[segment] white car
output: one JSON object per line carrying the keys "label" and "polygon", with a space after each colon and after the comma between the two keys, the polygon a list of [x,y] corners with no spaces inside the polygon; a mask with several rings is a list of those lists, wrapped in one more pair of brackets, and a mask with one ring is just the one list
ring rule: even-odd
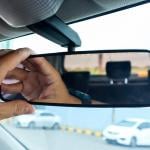
{"label": "white car", "polygon": [[150,120],[140,119],[126,119],[124,120],[123,120],[117,124],[111,125],[106,128],[103,132],[103,139],[107,141],[108,142],[115,142],[119,144],[128,145],[134,147],[138,145],[150,145]]}
{"label": "white car", "polygon": [[26,115],[22,115],[17,117],[16,116],[13,122],[14,123],[16,127],[22,127],[37,128],[47,128],[58,129],[60,126],[61,121],[60,117],[53,114],[49,112],[45,111],[37,111],[33,114]]}

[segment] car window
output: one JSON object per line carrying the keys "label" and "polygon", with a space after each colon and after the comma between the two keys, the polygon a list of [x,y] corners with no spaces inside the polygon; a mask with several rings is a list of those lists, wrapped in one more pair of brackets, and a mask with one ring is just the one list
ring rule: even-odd
{"label": "car window", "polygon": [[130,127],[131,127],[135,125],[137,123],[134,121],[130,121],[124,120],[116,124],[119,126]]}
{"label": "car window", "polygon": [[[150,49],[150,41],[149,43],[150,35],[150,19],[149,21],[150,15],[149,11],[150,9],[150,4],[147,4],[139,6],[133,8],[118,12],[110,14],[105,16],[101,16],[96,18],[73,24],[69,25],[79,34],[83,45],[75,50],[93,50],[116,49]],[[66,48],[64,48],[53,43],[38,35],[34,34],[23,37],[22,37],[5,42],[1,42],[0,45],[1,48],[8,48],[14,49],[22,47],[30,47],[36,54],[43,53],[48,53],[61,52],[66,51]]]}
{"label": "car window", "polygon": [[[30,118],[28,120],[26,115],[25,119],[19,119],[15,117],[1,121],[1,125],[7,130],[14,136],[30,150],[50,150],[48,149],[55,150],[94,150],[111,150],[149,150],[150,140],[150,131],[144,132],[140,132],[131,126],[136,123],[135,118],[139,119],[145,120],[144,125],[148,123],[146,120],[149,119],[150,109],[149,107],[145,108],[109,108],[84,108],[49,106],[41,106],[39,109],[38,107],[35,109],[42,111],[44,115],[46,113],[43,111],[48,111],[57,116],[51,120],[37,120],[34,118]],[[141,145],[133,148],[132,137],[138,138]],[[7,139],[3,134],[3,140]],[[15,146],[13,150],[18,150]],[[123,126],[118,126],[118,123]],[[128,128],[123,127],[128,125]],[[9,144],[14,144],[9,142]],[[1,129],[0,132],[1,135]]]}
{"label": "car window", "polygon": [[47,113],[40,113],[40,116],[55,116],[53,114]]}
{"label": "car window", "polygon": [[[90,72],[91,75],[106,75],[106,66],[107,62],[112,61],[130,61],[131,63],[131,72],[133,75],[137,75],[139,77],[147,77],[148,75],[148,71],[150,67],[150,54],[148,53],[134,53],[135,52],[131,53],[111,53],[95,54],[80,54],[77,58],[76,55],[71,55],[65,56],[64,67],[67,71],[75,71],[77,72],[82,71],[86,71]],[[78,57],[78,61],[76,60]]]}
{"label": "car window", "polygon": [[146,129],[150,128],[150,123],[148,122],[144,122],[146,123],[142,123],[139,127],[141,129]]}

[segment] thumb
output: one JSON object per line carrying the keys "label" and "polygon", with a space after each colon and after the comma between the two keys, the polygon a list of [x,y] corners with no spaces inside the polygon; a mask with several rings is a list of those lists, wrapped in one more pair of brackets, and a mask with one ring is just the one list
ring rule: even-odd
{"label": "thumb", "polygon": [[4,102],[0,103],[0,120],[15,116],[21,115],[24,114],[29,114],[34,112],[34,108],[28,103],[24,101],[20,100],[17,100],[9,102]]}

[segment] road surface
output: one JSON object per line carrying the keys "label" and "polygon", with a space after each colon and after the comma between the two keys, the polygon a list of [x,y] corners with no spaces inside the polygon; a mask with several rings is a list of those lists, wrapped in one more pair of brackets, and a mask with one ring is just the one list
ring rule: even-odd
{"label": "road surface", "polygon": [[18,128],[11,126],[6,126],[17,138],[29,148],[29,150],[149,150],[150,148],[150,147],[141,147],[131,148],[127,146],[116,145],[112,144],[108,144],[99,137],[91,136],[93,135],[85,135],[77,133],[64,131],[60,130],[50,130],[36,129]]}

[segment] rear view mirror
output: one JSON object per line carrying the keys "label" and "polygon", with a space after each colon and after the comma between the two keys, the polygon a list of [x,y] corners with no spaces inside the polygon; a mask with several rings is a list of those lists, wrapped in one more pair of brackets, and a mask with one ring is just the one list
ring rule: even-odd
{"label": "rear view mirror", "polygon": [[[87,105],[94,106],[94,104],[100,105],[123,106],[128,106],[132,105],[139,106],[145,106],[150,105],[150,53],[147,51],[115,51],[105,51],[101,52],[95,51],[97,52],[78,52],[69,54],[67,53],[53,54],[45,55],[45,57],[49,63],[51,63],[59,72],[68,90],[78,91],[82,93],[86,93],[86,94],[91,97],[92,103]],[[1,94],[4,100],[9,99],[9,100],[18,98],[19,97],[26,99],[23,94],[19,93],[12,94],[7,92],[2,92]],[[58,103],[57,101],[46,101],[42,100],[37,102],[43,103],[47,103],[51,104]],[[68,102],[64,101],[63,104],[73,104]],[[9,85],[10,79],[7,82]],[[42,86],[38,85],[38,88]],[[36,98],[33,102],[36,102]],[[50,89],[49,93],[50,91],[54,89]],[[34,90],[30,92],[34,92]],[[30,69],[27,70],[30,71]]]}

